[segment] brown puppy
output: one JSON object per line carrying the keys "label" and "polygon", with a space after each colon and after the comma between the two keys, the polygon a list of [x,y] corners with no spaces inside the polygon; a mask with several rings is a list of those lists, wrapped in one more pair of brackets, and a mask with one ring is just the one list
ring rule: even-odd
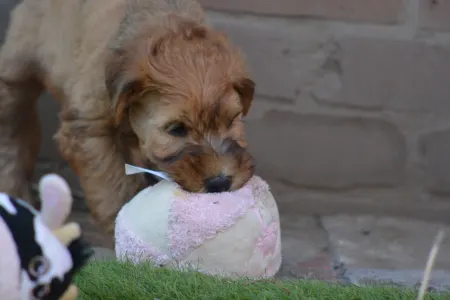
{"label": "brown puppy", "polygon": [[13,11],[5,42],[0,52],[0,190],[18,196],[28,198],[26,185],[32,174],[40,142],[36,100],[43,90],[49,90],[61,103],[60,128],[56,136],[63,156],[79,176],[90,210],[106,229],[111,230],[115,216],[122,205],[148,183],[143,175],[125,176],[124,162],[165,171],[186,190],[194,192],[216,192],[239,189],[253,175],[253,161],[247,151],[242,118],[248,111],[254,94],[254,84],[248,75],[243,58],[224,36],[205,24],[203,11],[197,2],[190,0],[98,0],[94,1],[24,0]]}

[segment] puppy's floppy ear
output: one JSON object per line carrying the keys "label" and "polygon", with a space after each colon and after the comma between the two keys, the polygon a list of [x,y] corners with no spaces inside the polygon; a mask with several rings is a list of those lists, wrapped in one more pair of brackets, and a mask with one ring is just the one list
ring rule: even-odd
{"label": "puppy's floppy ear", "polygon": [[143,89],[143,84],[142,80],[136,73],[129,69],[127,57],[124,53],[117,51],[110,55],[105,72],[105,84],[110,97],[115,115],[115,124],[118,125],[124,118],[129,107],[134,99]]}
{"label": "puppy's floppy ear", "polygon": [[246,116],[248,113],[254,96],[255,84],[252,80],[248,78],[244,78],[234,83],[233,86],[239,95],[241,99],[241,103],[243,108],[243,116]]}

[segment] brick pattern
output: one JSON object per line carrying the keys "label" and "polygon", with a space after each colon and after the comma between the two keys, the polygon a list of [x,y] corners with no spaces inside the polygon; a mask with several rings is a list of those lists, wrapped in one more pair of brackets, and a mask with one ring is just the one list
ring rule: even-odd
{"label": "brick pattern", "polygon": [[341,0],[337,1],[323,0],[279,0],[275,1],[271,0],[225,0],[198,0],[207,8],[235,12],[249,12],[259,14],[263,14],[287,16],[305,16],[344,20],[368,22],[382,24],[392,24],[400,22],[404,4],[402,0]]}
{"label": "brick pattern", "polygon": [[[249,141],[260,171],[286,183],[318,192],[317,197],[322,197],[320,193],[330,189],[348,190],[372,187],[398,187],[400,198],[427,200],[436,196],[450,198],[450,177],[447,173],[447,141],[432,136],[422,142],[422,137],[437,129],[450,130],[450,86],[448,82],[450,73],[450,39],[432,43],[408,37],[396,38],[385,36],[369,37],[365,30],[357,31],[358,25],[352,25],[353,31],[342,32],[327,25],[327,21],[295,22],[286,22],[263,18],[219,18],[212,18],[213,25],[228,34],[234,42],[243,49],[257,84],[257,96],[247,126]],[[422,153],[424,147],[429,150],[426,154]],[[421,193],[422,188],[431,194]],[[372,198],[369,192],[364,198]]]}
{"label": "brick pattern", "polygon": [[[292,103],[302,93],[303,87],[308,85],[315,75],[315,71],[319,69],[332,50],[327,43],[331,37],[325,31],[321,34],[317,34],[313,27],[308,25],[291,27],[287,28],[279,24],[268,24],[262,27],[260,23],[234,22],[228,19],[220,20],[212,19],[213,26],[226,33],[235,44],[239,46],[246,55],[250,70],[258,87],[256,93],[279,102]],[[279,80],[282,73],[283,79]]]}
{"label": "brick pattern", "polygon": [[363,38],[343,38],[338,43],[342,56],[340,60],[341,79],[342,91],[330,99],[322,99],[329,104],[379,110],[428,113],[440,115],[450,115],[450,85],[446,84],[450,76],[450,46],[432,46],[415,41],[394,40]]}

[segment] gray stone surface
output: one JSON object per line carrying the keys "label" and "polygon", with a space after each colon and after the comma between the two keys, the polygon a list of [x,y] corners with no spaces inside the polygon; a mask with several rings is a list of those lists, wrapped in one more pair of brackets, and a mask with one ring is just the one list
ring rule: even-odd
{"label": "gray stone surface", "polygon": [[393,125],[383,121],[367,119],[317,115],[300,115],[295,113],[271,111],[259,120],[252,120],[247,122],[248,137],[251,149],[261,168],[270,169],[273,175],[293,183],[309,187],[324,188],[347,188],[360,185],[365,186],[395,185],[402,181],[406,155],[405,139]]}
{"label": "gray stone surface", "polygon": [[[347,280],[351,283],[357,285],[390,285],[403,286],[411,288],[418,288],[422,282],[423,276],[423,270],[394,270],[372,269],[349,269],[345,275]],[[431,278],[428,286],[430,290],[442,291],[448,291],[450,284],[450,272],[439,270],[433,270]]]}
{"label": "gray stone surface", "polygon": [[315,80],[317,72],[333,49],[332,43],[328,43],[330,37],[328,28],[315,23],[296,24],[292,23],[287,26],[285,21],[267,19],[263,21],[252,17],[245,16],[234,17],[211,13],[210,18],[212,24],[218,29],[227,33],[233,42],[241,48],[245,54],[256,83],[257,93],[277,102],[288,103],[295,100],[303,93],[303,89],[309,85]]}
{"label": "gray stone surface", "polygon": [[450,193],[450,129],[439,131],[424,134],[420,140],[420,147],[424,160],[424,169],[427,187],[430,191],[440,193]]}
{"label": "gray stone surface", "polygon": [[282,255],[283,259],[282,266],[277,276],[280,277],[295,277],[310,278],[333,279],[332,264],[331,258],[327,254],[328,241],[326,233],[319,225],[317,218],[308,216],[290,215],[283,215],[281,219],[281,229]]}
{"label": "gray stone surface", "polygon": [[[419,270],[423,269],[435,237],[442,224],[424,222],[395,218],[367,216],[339,216],[323,217],[323,223],[330,236],[332,247],[347,270],[360,269],[375,269],[398,270],[406,269]],[[442,244],[434,266],[436,270],[450,271],[450,239],[446,238]],[[450,230],[446,230],[447,236],[450,234]]]}
{"label": "gray stone surface", "polygon": [[[438,230],[443,228],[443,224],[420,222],[421,221],[394,218],[367,216],[350,216],[340,215],[331,217],[323,217],[322,222],[330,237],[330,248],[333,252],[336,262],[340,266],[340,274],[343,282],[359,285],[396,285],[416,288],[420,286],[428,256]],[[446,228],[446,237],[440,247],[431,276],[429,284],[430,289],[439,291],[448,290],[450,286],[450,258],[448,254],[450,250],[450,230]]]}
{"label": "gray stone surface", "polygon": [[450,2],[446,1],[426,0],[419,0],[420,9],[419,14],[419,19],[421,27],[429,29],[436,29],[450,31],[450,20],[448,17],[450,13]]}
{"label": "gray stone surface", "polygon": [[275,1],[267,0],[260,0],[256,6],[254,0],[229,0],[225,1],[219,0],[199,0],[205,7],[219,10],[258,13],[262,14],[298,17],[306,17],[335,19],[357,21],[386,24],[391,24],[399,22],[404,8],[404,0],[365,0],[364,2],[352,0],[328,1],[330,0],[316,0],[312,1],[304,0],[299,0],[295,1],[289,0],[279,0]]}
{"label": "gray stone surface", "polygon": [[111,260],[115,260],[116,258],[114,250],[108,249],[109,248],[97,247],[93,247],[94,253],[93,257],[90,259],[97,261]]}
{"label": "gray stone surface", "polygon": [[340,105],[370,109],[410,112],[432,113],[438,115],[446,115],[450,113],[450,85],[446,82],[450,75],[450,47],[443,45],[431,45],[415,41],[362,38],[344,38],[339,40],[340,56],[340,66],[342,86],[342,91],[329,102],[334,105]]}

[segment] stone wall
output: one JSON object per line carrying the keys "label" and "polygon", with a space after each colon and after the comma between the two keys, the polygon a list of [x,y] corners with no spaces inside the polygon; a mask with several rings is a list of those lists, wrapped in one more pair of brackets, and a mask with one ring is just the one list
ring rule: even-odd
{"label": "stone wall", "polygon": [[[282,212],[298,213],[368,212],[376,214],[403,215],[421,218],[448,220],[450,208],[450,2],[441,0],[201,0],[208,10],[209,19],[215,27],[228,33],[233,41],[242,48],[247,57],[257,85],[257,95],[246,124],[251,147],[258,164],[258,173],[270,182]],[[56,105],[43,101],[41,107],[46,135],[41,160],[44,165],[56,158],[51,139],[57,121],[52,112]],[[64,165],[61,172],[73,177]]]}
{"label": "stone wall", "polygon": [[250,0],[201,0],[208,9],[211,22],[218,28],[226,32],[245,52],[257,85],[257,94],[247,126],[252,149],[258,162],[258,172],[269,180],[278,196],[282,210],[300,212],[362,211],[446,219],[450,209],[450,2],[442,0]]}

